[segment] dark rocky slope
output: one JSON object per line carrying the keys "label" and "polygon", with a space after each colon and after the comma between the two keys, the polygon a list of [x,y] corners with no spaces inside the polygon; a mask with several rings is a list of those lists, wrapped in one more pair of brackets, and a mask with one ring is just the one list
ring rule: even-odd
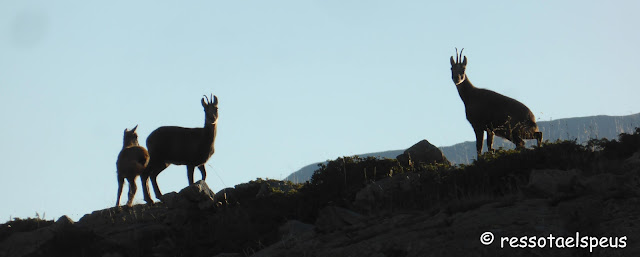
{"label": "dark rocky slope", "polygon": [[[426,164],[402,167],[395,159],[344,157],[321,166],[309,183],[299,185],[273,180],[258,180],[220,191],[214,197],[204,182],[164,196],[162,202],[153,206],[139,205],[121,211],[113,208],[92,212],[75,223],[63,217],[54,223],[37,219],[15,220],[0,226],[0,256],[426,256],[640,256],[640,129],[633,134],[622,134],[617,141],[593,140],[585,146],[569,141],[557,142],[533,149],[501,151],[468,165]],[[577,231],[583,236],[614,238],[626,236],[625,246],[586,248],[536,248],[500,248],[501,237],[554,236],[575,237]],[[480,243],[480,235],[491,231],[496,237],[492,245],[486,246]]]}

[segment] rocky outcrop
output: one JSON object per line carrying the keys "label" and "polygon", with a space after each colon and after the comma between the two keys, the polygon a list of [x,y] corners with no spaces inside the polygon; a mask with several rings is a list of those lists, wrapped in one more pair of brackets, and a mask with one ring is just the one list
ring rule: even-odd
{"label": "rocky outcrop", "polygon": [[437,163],[444,164],[450,164],[450,163],[441,151],[440,149],[433,145],[428,141],[424,139],[410,147],[401,154],[396,157],[400,164],[407,166],[417,165],[422,164],[433,164]]}
{"label": "rocky outcrop", "polygon": [[[640,256],[640,246],[635,241],[640,235],[637,225],[640,213],[640,130],[637,143],[626,141],[620,144],[606,143],[609,150],[594,151],[568,143],[550,144],[535,149],[497,153],[467,166],[425,165],[403,169],[396,160],[369,158],[342,158],[330,163],[317,178],[303,186],[279,181],[258,179],[214,194],[202,180],[176,193],[168,193],[156,205],[136,205],[131,208],[112,208],[96,211],[75,222],[66,217],[51,222],[35,219],[28,221],[18,219],[0,226],[0,256],[210,256],[227,257],[250,256],[374,256],[378,257],[451,256]],[[584,237],[625,239],[626,245],[599,247],[573,247],[563,246],[528,247],[510,246],[510,239],[535,236],[540,239],[552,235],[556,237]],[[480,243],[488,231],[494,235],[494,241],[488,244]]]}
{"label": "rocky outcrop", "polygon": [[162,196],[162,202],[169,208],[194,208],[196,207],[201,210],[205,210],[214,207],[216,202],[214,200],[215,194],[208,186],[205,182],[201,180],[183,189],[179,193],[173,192],[167,193]]}

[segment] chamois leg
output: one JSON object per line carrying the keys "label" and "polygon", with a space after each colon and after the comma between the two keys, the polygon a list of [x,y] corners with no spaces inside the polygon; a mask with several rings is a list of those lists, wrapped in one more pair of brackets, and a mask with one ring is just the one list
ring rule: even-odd
{"label": "chamois leg", "polygon": [[474,131],[476,135],[476,142],[477,158],[480,158],[483,143],[484,131],[485,130],[481,129],[474,128]]}
{"label": "chamois leg", "polygon": [[195,166],[189,165],[187,165],[187,172],[189,185],[195,184],[194,183],[194,174]]}
{"label": "chamois leg", "polygon": [[202,178],[201,180],[205,181],[206,179],[206,172],[204,164],[199,166],[198,167],[199,171],[200,170]]}
{"label": "chamois leg", "polygon": [[525,141],[519,135],[515,135],[517,136],[514,136],[513,141],[516,146],[516,149],[524,149],[525,147]]}
{"label": "chamois leg", "polygon": [[487,146],[488,152],[494,152],[494,149],[492,148],[494,136],[495,134],[494,132],[490,130],[486,130],[487,134]]}
{"label": "chamois leg", "polygon": [[119,175],[117,176],[118,184],[118,191],[116,205],[115,207],[119,207],[119,203],[123,187],[124,179],[125,178]]}
{"label": "chamois leg", "polygon": [[131,207],[133,202],[133,199],[137,190],[137,186],[135,181],[135,177],[128,177],[127,180],[129,184],[129,189],[127,205],[129,207]]}
{"label": "chamois leg", "polygon": [[157,199],[161,200],[162,194],[157,183],[157,177],[160,172],[165,169],[166,169],[167,166],[162,167],[162,166],[160,167],[163,168],[150,174],[150,178],[152,185],[153,186],[155,195]]}
{"label": "chamois leg", "polygon": [[141,175],[140,176],[141,183],[143,190],[143,195],[144,199],[147,203],[148,204],[154,204],[154,202],[151,197],[149,191],[149,175],[145,173],[146,171]]}
{"label": "chamois leg", "polygon": [[160,173],[158,172],[159,173],[154,173],[150,175],[150,179],[154,190],[154,193],[157,199],[160,200],[161,200],[162,194],[157,183],[157,175]]}
{"label": "chamois leg", "polygon": [[152,159],[144,173],[145,179],[145,188],[144,186],[145,194],[145,202],[152,204],[153,200],[151,199],[148,187],[148,179],[150,179],[153,187],[156,198],[159,199],[162,195],[158,186],[157,182],[157,178],[158,174],[168,167],[168,164],[160,162],[156,162]]}
{"label": "chamois leg", "polygon": [[534,132],[534,136],[537,141],[537,146],[540,147],[541,147],[541,145],[543,138],[542,132]]}

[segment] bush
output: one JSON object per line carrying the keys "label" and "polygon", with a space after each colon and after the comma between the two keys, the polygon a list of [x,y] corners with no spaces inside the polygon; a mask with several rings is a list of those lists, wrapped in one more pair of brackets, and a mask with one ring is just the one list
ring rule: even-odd
{"label": "bush", "polygon": [[394,159],[379,158],[373,157],[362,158],[358,156],[342,157],[333,161],[329,161],[327,165],[319,164],[319,169],[314,172],[310,181],[309,186],[313,191],[320,192],[318,201],[326,203],[330,201],[339,202],[350,202],[358,191],[364,187],[367,183],[392,176],[398,174],[406,172],[404,168]]}

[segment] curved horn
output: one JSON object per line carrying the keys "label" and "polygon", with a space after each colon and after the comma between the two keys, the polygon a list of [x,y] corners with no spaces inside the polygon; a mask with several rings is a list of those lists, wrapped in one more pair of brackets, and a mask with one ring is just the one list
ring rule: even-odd
{"label": "curved horn", "polygon": [[206,99],[206,102],[205,103],[209,104],[210,103],[209,98],[205,95],[202,96]]}
{"label": "curved horn", "polygon": [[458,61],[460,56],[458,54],[458,49],[456,46],[456,63],[460,62]]}
{"label": "curved horn", "polygon": [[462,62],[462,57],[463,57],[462,53],[464,49],[463,47],[460,52],[460,59]]}

